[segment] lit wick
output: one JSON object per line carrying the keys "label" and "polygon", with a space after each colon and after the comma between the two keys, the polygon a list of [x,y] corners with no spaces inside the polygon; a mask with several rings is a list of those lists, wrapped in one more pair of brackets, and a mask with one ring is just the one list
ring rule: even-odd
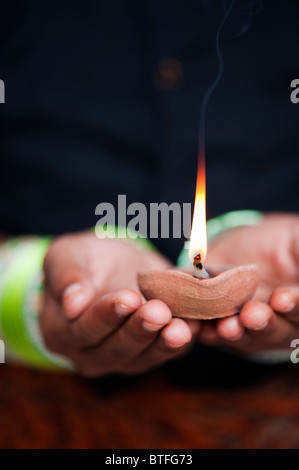
{"label": "lit wick", "polygon": [[199,154],[198,167],[196,186],[195,202],[189,248],[189,257],[194,269],[193,275],[198,278],[209,278],[209,276],[202,264],[206,257],[207,251],[207,239],[206,216],[206,189],[205,166],[204,150],[202,148]]}
{"label": "lit wick", "polygon": [[198,254],[194,257],[193,262],[194,271],[193,275],[198,278],[209,278],[209,275],[203,266],[201,259],[202,259],[200,254]]}

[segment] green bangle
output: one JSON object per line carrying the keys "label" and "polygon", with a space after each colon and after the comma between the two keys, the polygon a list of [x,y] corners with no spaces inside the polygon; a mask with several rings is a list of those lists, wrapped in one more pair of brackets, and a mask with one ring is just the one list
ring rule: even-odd
{"label": "green bangle", "polygon": [[[219,235],[227,230],[241,226],[248,226],[255,225],[259,224],[262,219],[263,215],[261,212],[253,210],[241,210],[239,211],[234,211],[223,214],[215,218],[211,219],[207,222],[207,235],[208,241],[210,241]],[[177,260],[177,267],[186,267],[191,266],[191,262],[189,258],[188,250],[185,248],[183,248]]]}
{"label": "green bangle", "polygon": [[41,273],[43,260],[50,242],[50,238],[40,238],[38,239],[15,239],[7,243],[5,249],[12,249],[12,255],[6,267],[2,272],[1,281],[0,304],[0,335],[4,341],[6,353],[13,358],[38,367],[47,368],[54,368],[69,367],[67,361],[59,356],[48,352],[44,346],[39,327],[38,304],[42,287]]}
{"label": "green bangle", "polygon": [[211,219],[207,222],[207,236],[209,241],[219,235],[223,232],[227,230],[241,226],[245,226],[256,225],[260,222],[263,216],[261,212],[252,210],[242,210],[238,211],[234,211],[223,214],[215,218]]}

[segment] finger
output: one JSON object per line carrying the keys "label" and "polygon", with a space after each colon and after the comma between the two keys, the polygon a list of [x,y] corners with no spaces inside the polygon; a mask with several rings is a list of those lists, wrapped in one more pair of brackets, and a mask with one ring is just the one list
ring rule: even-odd
{"label": "finger", "polygon": [[123,324],[127,320],[128,316],[137,310],[142,304],[142,300],[140,294],[130,289],[120,289],[102,297],[93,303],[81,316],[70,324],[74,338],[79,348],[88,348],[96,346]]}
{"label": "finger", "polygon": [[198,321],[190,320],[185,320],[177,318],[173,318],[169,324],[163,329],[158,339],[141,354],[127,365],[126,372],[132,374],[144,372],[158,366],[187,352],[191,346],[192,340],[199,331],[200,325]]}
{"label": "finger", "polygon": [[70,285],[81,281],[86,275],[84,264],[84,257],[81,252],[81,244],[72,243],[76,236],[64,236],[56,239],[52,242],[45,257],[43,267],[44,269],[47,286],[52,292],[54,296],[60,300],[65,289]]}
{"label": "finger", "polygon": [[81,243],[75,243],[76,236],[64,236],[58,238],[51,243],[44,261],[45,285],[47,288],[58,301],[63,301],[65,312],[68,318],[72,319],[79,315],[94,299],[96,295],[96,287],[86,269],[85,262],[85,254]]}
{"label": "finger", "polygon": [[174,349],[180,348],[191,342],[193,335],[198,332],[199,323],[195,321],[188,321],[178,318],[174,318],[170,324],[162,331],[160,340],[161,344],[165,341],[166,347]]}
{"label": "finger", "polygon": [[126,366],[129,362],[137,361],[141,352],[147,348],[157,337],[160,331],[167,323],[171,321],[171,312],[167,306],[162,302],[158,300],[151,300],[140,307],[136,313],[113,334],[98,346],[83,351],[77,362],[80,370],[86,375],[91,376],[95,376],[105,373],[105,370],[117,372],[125,372]]}
{"label": "finger", "polygon": [[299,286],[291,286],[289,287],[285,287],[277,288],[271,295],[269,303],[274,310],[282,314],[287,318],[294,323],[299,324]]}
{"label": "finger", "polygon": [[219,319],[217,322],[216,329],[217,335],[221,338],[225,340],[232,341],[237,341],[241,340],[244,334],[244,327],[240,321],[239,316],[235,315],[230,317]]}
{"label": "finger", "polygon": [[257,301],[248,301],[242,308],[239,317],[240,324],[244,327],[252,331],[257,331],[264,330],[268,325],[272,317],[275,315],[272,308],[268,304]]}
{"label": "finger", "polygon": [[70,320],[73,320],[79,316],[92,302],[95,298],[97,293],[94,285],[86,278],[81,278],[80,282],[77,282],[70,285],[63,291],[62,297],[62,301],[66,317]]}
{"label": "finger", "polygon": [[97,355],[101,361],[115,363],[117,360],[119,364],[127,362],[138,355],[150,345],[155,340],[158,335],[159,330],[161,330],[171,321],[172,315],[170,310],[161,300],[150,300],[141,306],[115,333],[111,335],[95,349],[91,350],[92,354]]}
{"label": "finger", "polygon": [[242,307],[240,314],[240,323],[246,328],[246,332],[267,346],[271,345],[283,347],[280,345],[291,335],[293,327],[286,319],[276,314],[268,304],[256,301],[249,301]]}

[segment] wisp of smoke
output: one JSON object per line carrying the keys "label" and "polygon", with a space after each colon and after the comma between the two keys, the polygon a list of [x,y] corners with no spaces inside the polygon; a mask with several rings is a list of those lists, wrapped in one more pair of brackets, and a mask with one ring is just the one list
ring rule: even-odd
{"label": "wisp of smoke", "polygon": [[[231,36],[239,36],[245,33],[250,27],[253,16],[259,13],[263,7],[263,0],[235,0],[233,7],[231,9],[229,16],[226,20],[222,33]],[[231,4],[231,0],[200,0],[202,4],[205,8],[217,21],[221,21],[226,14]]]}
{"label": "wisp of smoke", "polygon": [[235,3],[235,0],[231,0],[230,4],[219,26],[216,37],[216,47],[218,62],[219,67],[217,76],[206,92],[204,96],[201,108],[200,116],[199,133],[199,158],[203,159],[205,155],[205,142],[204,138],[205,130],[205,118],[207,106],[209,100],[211,95],[221,79],[223,72],[224,67],[223,58],[220,49],[219,40],[222,29]]}
{"label": "wisp of smoke", "polygon": [[212,94],[222,77],[224,68],[224,63],[220,48],[220,36],[225,26],[227,34],[238,36],[244,33],[249,28],[251,21],[253,15],[258,13],[261,11],[263,2],[262,0],[201,0],[201,2],[205,7],[217,20],[221,19],[216,36],[216,48],[218,63],[218,72],[217,76],[206,92],[203,98],[200,115],[199,132],[199,167],[204,166],[205,146],[204,133],[205,135],[205,120],[207,105]]}

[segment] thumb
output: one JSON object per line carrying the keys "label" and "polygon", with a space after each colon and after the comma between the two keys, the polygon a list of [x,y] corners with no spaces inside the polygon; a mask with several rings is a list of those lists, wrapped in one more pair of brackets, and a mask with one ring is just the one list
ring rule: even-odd
{"label": "thumb", "polygon": [[66,317],[70,320],[76,319],[91,303],[95,297],[95,289],[91,282],[87,279],[81,279],[80,282],[76,282],[69,285],[64,289],[62,296],[62,301]]}
{"label": "thumb", "polygon": [[96,296],[96,288],[86,267],[86,263],[84,250],[80,251],[80,245],[70,236],[64,236],[52,242],[44,261],[45,285],[52,295],[62,304],[67,318],[71,320],[76,318],[89,306]]}

